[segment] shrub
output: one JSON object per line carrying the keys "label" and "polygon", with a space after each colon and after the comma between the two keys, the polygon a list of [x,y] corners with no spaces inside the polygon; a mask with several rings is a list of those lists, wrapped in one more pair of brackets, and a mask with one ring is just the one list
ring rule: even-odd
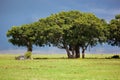
{"label": "shrub", "polygon": [[31,59],[32,52],[29,51],[25,53],[25,58],[27,59]]}
{"label": "shrub", "polygon": [[119,55],[114,55],[110,58],[119,58]]}

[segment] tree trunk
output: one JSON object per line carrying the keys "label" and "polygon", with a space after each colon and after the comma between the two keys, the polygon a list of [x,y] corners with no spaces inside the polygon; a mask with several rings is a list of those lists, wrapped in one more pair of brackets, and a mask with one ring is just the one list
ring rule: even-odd
{"label": "tree trunk", "polygon": [[75,53],[73,48],[72,51],[72,57],[75,58]]}
{"label": "tree trunk", "polygon": [[70,52],[68,47],[65,43],[64,46],[67,53],[68,58],[73,58],[73,57]]}
{"label": "tree trunk", "polygon": [[32,52],[32,46],[28,46],[27,49],[28,52]]}
{"label": "tree trunk", "polygon": [[75,58],[80,58],[80,49],[78,45],[76,45],[75,48],[75,54],[76,52]]}
{"label": "tree trunk", "polygon": [[32,52],[32,45],[29,41],[28,43],[27,48],[28,53],[29,51]]}
{"label": "tree trunk", "polygon": [[85,58],[85,50],[86,49],[82,48],[82,58]]}
{"label": "tree trunk", "polygon": [[72,57],[75,58],[75,47],[73,46],[71,47]]}

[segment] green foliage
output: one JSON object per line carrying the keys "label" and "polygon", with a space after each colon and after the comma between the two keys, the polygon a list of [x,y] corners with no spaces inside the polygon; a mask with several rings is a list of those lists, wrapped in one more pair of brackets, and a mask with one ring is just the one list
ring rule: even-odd
{"label": "green foliage", "polygon": [[27,46],[32,46],[33,43],[34,45],[34,41],[35,37],[34,39],[34,33],[32,31],[32,27],[31,29],[30,25],[23,25],[21,26],[13,26],[9,31],[8,29],[7,35],[9,42],[10,42],[14,45],[20,46],[24,46],[29,47]]}
{"label": "green foliage", "polygon": [[27,51],[24,56],[25,56],[26,59],[31,59],[32,53],[33,52]]}
{"label": "green foliage", "polygon": [[120,48],[120,16],[119,18],[120,15],[116,15],[114,20],[113,18],[110,22],[108,28],[109,26],[109,31],[108,44],[112,45],[113,46],[119,46]]}
{"label": "green foliage", "polygon": [[115,19],[120,19],[120,14],[117,14],[115,17]]}

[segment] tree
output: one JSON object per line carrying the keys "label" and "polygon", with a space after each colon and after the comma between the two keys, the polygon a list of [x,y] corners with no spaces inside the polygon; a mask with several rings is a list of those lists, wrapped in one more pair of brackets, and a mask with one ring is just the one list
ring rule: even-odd
{"label": "tree", "polygon": [[14,45],[16,45],[20,47],[20,46],[24,46],[27,47],[27,51],[30,52],[32,52],[33,45],[40,46],[41,47],[47,45],[48,40],[47,39],[47,35],[45,33],[45,29],[46,29],[44,25],[43,26],[43,22],[34,22],[34,23],[22,25],[23,26],[13,26],[10,30],[9,29],[7,33],[8,41]]}
{"label": "tree", "polygon": [[119,46],[120,48],[120,14],[119,14],[115,16],[115,19],[112,19],[109,24],[108,26],[109,30],[108,43],[109,44],[113,46]]}
{"label": "tree", "polygon": [[[48,37],[51,39],[48,39],[50,42],[52,44],[58,47],[58,48],[62,48],[66,50],[68,57],[69,58],[79,58],[80,56],[80,48],[82,48],[82,56],[84,59],[84,53],[88,46],[95,46],[98,42],[102,43],[106,38],[104,34],[105,30],[105,24],[104,20],[102,20],[98,18],[94,15],[90,13],[84,13],[77,11],[69,11],[67,12],[61,12],[56,14],[52,14],[52,15],[44,19],[45,26],[50,27],[48,28],[49,32],[48,30],[48,35],[51,34],[51,37]],[[55,37],[56,33],[58,33],[57,36],[56,35]]]}
{"label": "tree", "polygon": [[32,24],[25,24],[27,25],[17,26],[13,26],[9,31],[8,29],[7,35],[9,42],[13,44],[14,45],[16,45],[20,47],[20,46],[24,46],[27,47],[27,51],[28,51],[32,52],[32,48],[34,43],[35,43],[35,38],[36,40],[35,35],[34,31],[35,31],[31,25]]}

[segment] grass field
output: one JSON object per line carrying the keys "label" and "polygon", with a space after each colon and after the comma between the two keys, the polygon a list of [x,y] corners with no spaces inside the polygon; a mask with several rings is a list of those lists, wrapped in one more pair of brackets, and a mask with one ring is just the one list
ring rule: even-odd
{"label": "grass field", "polygon": [[105,59],[105,57],[108,57],[113,55],[111,54],[87,54],[86,57],[88,59],[66,59],[66,55],[62,54],[56,54],[52,55],[48,54],[44,55],[36,54],[33,55],[33,58],[40,58],[37,60],[15,60],[14,57],[19,55],[13,54],[0,54],[0,80],[120,80],[120,59]]}

